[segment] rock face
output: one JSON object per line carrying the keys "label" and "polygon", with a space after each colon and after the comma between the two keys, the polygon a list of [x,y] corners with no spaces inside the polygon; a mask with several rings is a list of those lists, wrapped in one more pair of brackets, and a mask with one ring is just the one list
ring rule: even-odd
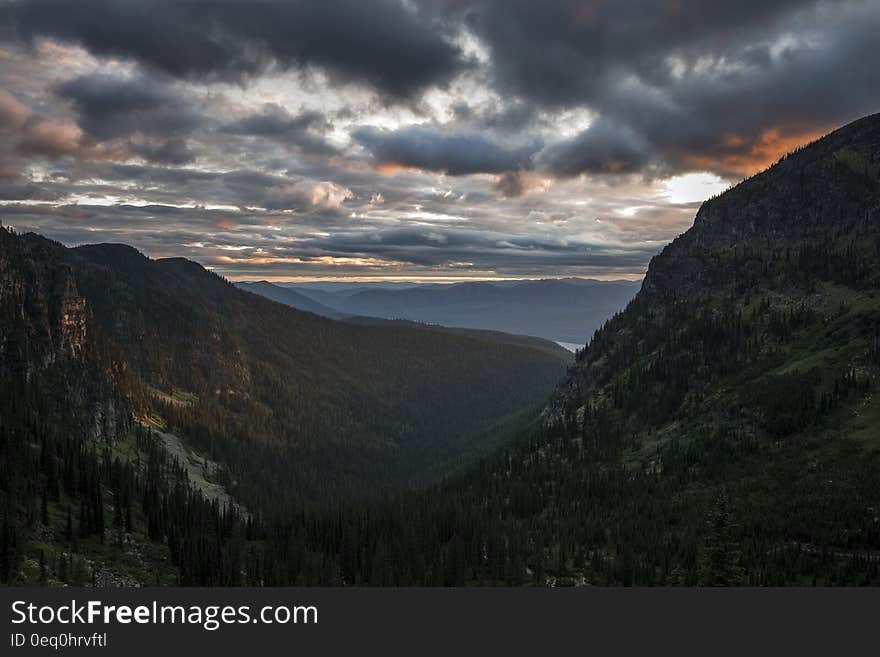
{"label": "rock face", "polygon": [[53,308],[58,314],[51,320],[58,338],[55,350],[66,356],[75,358],[82,354],[87,336],[87,325],[86,302],[79,296],[73,275],[69,268],[64,267],[61,271],[61,275],[56,279],[52,293]]}
{"label": "rock face", "polygon": [[602,389],[619,370],[658,356],[681,360],[681,371],[691,380],[698,380],[712,365],[709,356],[694,364],[688,354],[689,345],[681,343],[684,319],[692,319],[698,311],[711,309],[718,318],[729,310],[748,311],[750,300],[761,294],[775,311],[796,307],[817,307],[827,302],[822,289],[799,284],[809,279],[824,281],[855,290],[876,289],[880,275],[877,266],[880,249],[880,113],[856,121],[781,159],[776,165],[701,205],[693,226],[652,259],[641,290],[628,308],[607,323],[586,350],[582,351],[543,414],[548,426],[564,424],[584,415],[584,405],[603,397]]}
{"label": "rock face", "polygon": [[54,256],[51,243],[17,236],[0,228],[0,364],[0,373],[10,386],[16,386],[20,395],[50,384],[56,400],[54,411],[59,413],[58,420],[68,425],[86,440],[110,440],[129,427],[131,411],[128,403],[119,392],[119,372],[111,359],[99,355],[99,340],[92,330],[93,322],[86,300],[79,294],[73,269]]}
{"label": "rock face", "polygon": [[36,254],[29,250],[12,235],[4,231],[0,235],[0,304],[3,308],[5,332],[0,356],[7,367],[22,367],[29,373],[36,368],[45,367],[63,357],[76,358],[82,351],[87,335],[85,302],[78,294],[73,274],[69,267],[45,258],[45,254]]}

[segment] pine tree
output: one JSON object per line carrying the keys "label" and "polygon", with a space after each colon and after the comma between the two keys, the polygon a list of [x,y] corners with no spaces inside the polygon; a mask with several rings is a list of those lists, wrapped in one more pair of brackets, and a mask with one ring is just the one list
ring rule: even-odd
{"label": "pine tree", "polygon": [[734,586],[742,584],[744,574],[740,562],[741,554],[737,540],[737,527],[732,515],[727,494],[722,492],[717,498],[706,522],[706,530],[698,556],[698,579],[700,586]]}

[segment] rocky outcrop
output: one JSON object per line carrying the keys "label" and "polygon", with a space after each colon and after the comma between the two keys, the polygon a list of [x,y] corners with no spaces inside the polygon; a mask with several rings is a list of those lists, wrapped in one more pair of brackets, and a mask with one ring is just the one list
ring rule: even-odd
{"label": "rocky outcrop", "polygon": [[24,366],[30,375],[36,368],[45,367],[60,359],[81,357],[86,342],[88,332],[86,302],[78,293],[74,274],[69,266],[47,257],[45,253],[34,253],[35,244],[30,244],[5,230],[0,230],[0,298],[4,322],[4,338],[0,345],[0,361],[7,367]]}
{"label": "rocky outcrop", "polygon": [[20,236],[0,227],[0,374],[10,389],[24,395],[29,388],[51,390],[55,401],[40,413],[56,412],[63,416],[58,419],[85,440],[111,440],[129,429],[131,419],[130,405],[119,390],[120,367],[100,348],[87,302],[78,291],[75,274],[69,264],[60,261],[53,252],[54,243],[26,235]]}
{"label": "rocky outcrop", "polygon": [[87,337],[87,321],[86,302],[78,294],[74,277],[69,268],[62,268],[62,274],[56,278],[52,295],[54,316],[52,320],[53,332],[56,337],[55,352],[68,357],[75,358],[82,354]]}

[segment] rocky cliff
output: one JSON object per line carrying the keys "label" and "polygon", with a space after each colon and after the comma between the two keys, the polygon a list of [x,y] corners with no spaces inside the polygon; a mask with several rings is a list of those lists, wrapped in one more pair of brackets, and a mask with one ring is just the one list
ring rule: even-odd
{"label": "rocky cliff", "polygon": [[20,396],[51,390],[53,403],[44,404],[45,413],[55,413],[54,420],[65,423],[87,440],[111,440],[130,426],[131,408],[119,389],[121,375],[120,366],[105,350],[97,333],[87,302],[79,292],[72,267],[57,258],[52,243],[15,235],[0,228],[0,371],[8,388],[17,390]]}

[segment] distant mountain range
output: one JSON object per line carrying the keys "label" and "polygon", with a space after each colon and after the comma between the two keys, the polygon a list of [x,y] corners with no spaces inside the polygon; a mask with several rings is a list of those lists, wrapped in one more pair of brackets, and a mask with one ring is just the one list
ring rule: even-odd
{"label": "distant mountain range", "polygon": [[596,329],[615,313],[623,309],[639,289],[640,282],[622,280],[614,281],[568,278],[522,281],[470,282],[451,284],[419,284],[388,286],[384,284],[306,285],[272,284],[264,281],[253,283],[235,283],[242,289],[259,294],[299,309],[331,317],[366,316],[390,319],[403,319],[445,326],[493,330],[538,337],[583,346]]}
{"label": "distant mountain range", "polygon": [[339,312],[295,290],[275,285],[265,281],[257,282],[236,282],[235,287],[267,298],[294,308],[326,317],[334,318],[340,316]]}

